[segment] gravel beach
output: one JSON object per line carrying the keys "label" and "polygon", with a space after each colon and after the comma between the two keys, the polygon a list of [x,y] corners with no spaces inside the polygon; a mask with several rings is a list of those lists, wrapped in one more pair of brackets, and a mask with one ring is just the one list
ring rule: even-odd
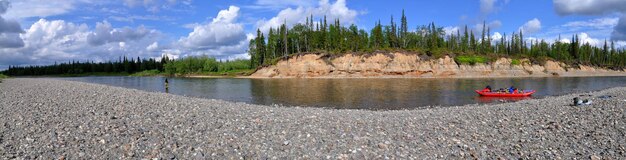
{"label": "gravel beach", "polygon": [[[514,159],[520,158],[559,159],[622,159],[626,158],[626,88],[614,88],[596,92],[584,93],[492,105],[473,105],[428,109],[385,111],[347,110],[255,105],[148,92],[130,89],[62,80],[17,78],[4,80],[0,85],[0,159],[24,158],[29,159],[135,159],[151,158],[172,159],[389,159],[493,159],[497,158]],[[572,98],[583,95],[582,99],[592,99],[594,104],[583,106],[570,106]],[[604,95],[612,96],[609,98],[598,98]]]}

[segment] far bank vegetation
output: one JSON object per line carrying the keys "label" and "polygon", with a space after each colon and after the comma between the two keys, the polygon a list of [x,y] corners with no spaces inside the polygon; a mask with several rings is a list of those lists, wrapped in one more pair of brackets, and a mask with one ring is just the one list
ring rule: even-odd
{"label": "far bank vegetation", "polygon": [[399,24],[391,17],[389,22],[385,25],[379,20],[371,30],[367,31],[353,24],[348,26],[343,25],[338,19],[328,23],[326,17],[320,18],[317,22],[313,16],[308,17],[304,24],[300,23],[289,27],[285,24],[275,28],[270,28],[267,33],[257,30],[257,37],[249,42],[249,50],[251,67],[273,65],[279,59],[302,53],[322,53],[334,55],[340,55],[348,53],[355,54],[366,54],[376,52],[393,52],[398,51],[423,55],[433,58],[437,58],[447,55],[454,56],[456,63],[465,64],[488,63],[502,57],[513,58],[513,64],[519,64],[521,59],[528,59],[534,63],[541,64],[548,60],[554,60],[573,65],[586,65],[614,69],[621,69],[626,67],[626,49],[616,49],[613,41],[605,41],[601,47],[581,42],[577,35],[571,36],[570,43],[563,43],[560,37],[552,42],[537,39],[527,40],[521,31],[503,35],[501,39],[492,39],[491,30],[485,23],[477,30],[471,30],[466,26],[450,34],[446,34],[443,28],[433,23],[412,27],[408,26],[407,18],[403,11]]}

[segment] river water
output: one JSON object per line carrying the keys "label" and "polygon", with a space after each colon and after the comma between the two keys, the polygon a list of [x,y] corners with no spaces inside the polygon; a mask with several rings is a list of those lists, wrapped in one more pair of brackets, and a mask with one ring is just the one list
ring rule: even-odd
{"label": "river water", "polygon": [[429,106],[452,106],[479,103],[499,103],[520,100],[525,98],[488,98],[478,96],[473,90],[484,88],[487,84],[495,88],[506,88],[512,85],[520,89],[533,89],[538,91],[531,98],[541,98],[547,96],[562,95],[577,92],[600,90],[613,87],[626,86],[626,77],[565,77],[535,78],[504,78],[482,79],[349,79],[258,79],[202,78],[168,78],[169,84],[169,89],[165,90],[164,83],[165,77],[123,77],[78,77],[61,79],[109,85],[155,92],[167,92],[172,94],[214,99],[220,99],[229,101],[268,105],[279,104],[290,106],[321,107],[345,109],[361,109],[384,110],[406,109],[419,108]]}

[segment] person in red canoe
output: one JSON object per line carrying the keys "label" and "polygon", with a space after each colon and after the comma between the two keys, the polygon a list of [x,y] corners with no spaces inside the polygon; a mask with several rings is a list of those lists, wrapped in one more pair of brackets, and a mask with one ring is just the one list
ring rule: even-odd
{"label": "person in red canoe", "polygon": [[516,88],[514,88],[513,93],[519,93],[518,89]]}
{"label": "person in red canoe", "polygon": [[491,92],[492,89],[491,86],[487,85],[489,86],[487,86],[481,91],[484,92]]}

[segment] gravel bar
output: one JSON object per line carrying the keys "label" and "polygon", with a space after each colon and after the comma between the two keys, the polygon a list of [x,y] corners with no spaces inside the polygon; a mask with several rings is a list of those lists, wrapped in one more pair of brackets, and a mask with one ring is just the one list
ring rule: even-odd
{"label": "gravel bar", "polygon": [[[256,105],[218,100],[196,98],[78,82],[49,79],[14,78],[4,80],[0,85],[0,159],[187,159],[475,159],[516,158],[531,159],[626,159],[626,88],[614,88],[601,91],[491,105],[472,105],[425,109],[385,111],[351,110]],[[573,96],[593,100],[593,105],[570,106]],[[610,98],[598,98],[604,95]]]}

